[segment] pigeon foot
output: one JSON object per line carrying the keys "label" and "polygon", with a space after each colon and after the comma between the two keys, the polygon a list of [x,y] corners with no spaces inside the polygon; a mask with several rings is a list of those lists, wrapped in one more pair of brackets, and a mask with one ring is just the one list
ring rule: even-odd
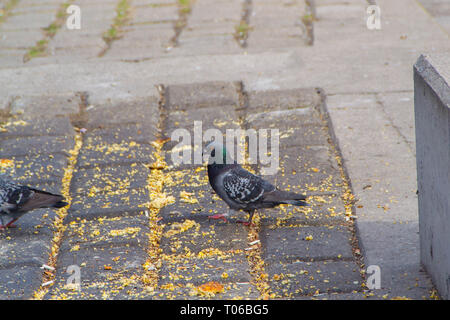
{"label": "pigeon foot", "polygon": [[240,223],[246,226],[251,226],[253,225],[251,221],[249,221],[237,220],[236,223]]}
{"label": "pigeon foot", "polygon": [[2,229],[2,227],[5,229],[8,228],[16,228],[17,226],[13,224],[16,220],[17,222],[17,219],[15,219],[11,221],[5,226],[0,226],[0,229]]}
{"label": "pigeon foot", "polygon": [[223,214],[216,214],[214,215],[208,216],[208,219],[220,220],[218,219],[225,221],[223,222],[228,222],[226,216]]}

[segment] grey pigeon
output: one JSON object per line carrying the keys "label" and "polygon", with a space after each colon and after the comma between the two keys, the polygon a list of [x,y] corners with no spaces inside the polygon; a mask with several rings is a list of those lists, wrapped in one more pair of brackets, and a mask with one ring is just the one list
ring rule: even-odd
{"label": "grey pigeon", "polygon": [[32,188],[27,186],[23,186],[0,179],[0,230],[9,227],[13,227],[13,223],[21,216],[29,211],[40,208],[61,208],[68,205],[63,196],[50,193]]}
{"label": "grey pigeon", "polygon": [[[213,189],[221,199],[225,201],[232,210],[243,210],[249,214],[249,220],[243,223],[247,225],[251,224],[252,218],[255,210],[262,208],[272,208],[282,204],[289,204],[297,206],[309,206],[305,201],[306,196],[292,192],[284,191],[278,189],[272,184],[242,168],[236,161],[227,161],[227,152],[224,146],[217,142],[213,141],[206,146],[205,151],[210,156],[207,167],[208,176],[210,184]],[[208,217],[214,219],[222,219],[226,221],[225,214],[218,214]]]}

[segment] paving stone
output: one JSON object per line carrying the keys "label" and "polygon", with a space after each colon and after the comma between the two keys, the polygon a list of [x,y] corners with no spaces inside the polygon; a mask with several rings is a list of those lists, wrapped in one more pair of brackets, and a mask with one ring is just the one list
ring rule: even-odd
{"label": "paving stone", "polygon": [[305,262],[300,261],[286,264],[277,262],[270,264],[265,268],[269,275],[269,281],[272,292],[278,297],[290,298],[307,295],[311,295],[323,293],[344,292],[349,292],[361,290],[362,279],[359,271],[359,267],[352,261],[333,261]]}
{"label": "paving stone", "polygon": [[[52,23],[55,17],[57,6],[55,6],[55,10],[46,10],[43,12],[35,11],[25,12],[15,15],[13,10],[13,15],[10,15],[6,23],[7,26],[26,26],[27,29],[38,29],[46,27]],[[35,42],[41,39],[40,38],[36,38]]]}
{"label": "paving stone", "polygon": [[189,130],[193,138],[194,121],[201,121],[202,130],[202,134],[207,130],[213,128],[219,129],[221,131],[225,134],[227,129],[239,129],[240,127],[238,120],[238,116],[233,105],[228,105],[220,108],[214,107],[206,107],[193,112],[190,110],[178,110],[170,112],[169,116],[165,122],[165,128],[167,133],[171,133],[174,129],[185,129]]}
{"label": "paving stone", "polygon": [[[7,269],[19,265],[34,265],[39,267],[43,264],[47,262],[50,250],[49,245],[52,234],[48,227],[37,229],[25,222],[21,219],[15,223],[20,230],[8,232],[0,239],[2,255],[0,259],[0,269]],[[37,234],[34,233],[36,230]]]}
{"label": "paving stone", "polygon": [[[69,295],[76,299],[85,298],[92,298],[92,293],[98,299],[116,298],[129,299],[133,297],[135,287],[143,287],[139,277],[142,272],[142,265],[146,259],[146,250],[142,247],[134,242],[129,241],[121,243],[105,243],[104,245],[82,246],[79,251],[73,251],[62,249],[59,254],[58,265],[56,276],[55,284],[48,293],[45,298],[50,299],[60,298]],[[80,266],[80,284],[81,292],[66,287],[67,281],[70,275],[66,273],[67,267],[73,265]]]}
{"label": "paving stone", "polygon": [[149,199],[147,191],[145,188],[136,189],[122,190],[120,189],[102,193],[97,193],[92,196],[85,197],[87,196],[84,194],[76,195],[74,198],[66,219],[68,223],[78,218],[91,220],[97,217],[107,216],[108,217],[112,217],[141,214],[145,209],[145,205]]}
{"label": "paving stone", "polygon": [[23,57],[26,53],[26,50],[22,49],[2,49],[3,52],[0,55],[0,69],[7,68],[22,66],[23,66]]}
{"label": "paving stone", "polygon": [[269,135],[273,132],[275,135],[277,129],[278,131],[280,149],[289,148],[298,146],[302,147],[307,146],[320,146],[328,144],[328,136],[324,134],[327,127],[316,125],[311,125],[305,124],[299,127],[299,122],[293,126],[290,126],[282,121],[277,119],[279,121],[274,121],[271,123],[271,127],[267,127],[260,123],[256,122],[248,122],[250,127],[260,132],[259,137],[263,137],[263,130],[267,130],[266,140],[271,141]]}
{"label": "paving stone", "polygon": [[146,247],[148,242],[148,237],[149,227],[148,218],[144,215],[139,215],[130,217],[125,216],[110,218],[105,218],[101,217],[90,220],[77,219],[68,224],[65,235],[66,240],[61,246],[61,250],[73,252],[78,251],[76,246],[89,247],[95,247],[102,248],[111,245],[126,246],[127,244]]}
{"label": "paving stone", "polygon": [[111,47],[106,54],[105,57],[115,56],[119,56],[123,57],[126,49],[132,46],[138,51],[133,50],[131,55],[128,53],[129,58],[133,58],[136,54],[146,50],[148,56],[154,56],[156,53],[163,54],[166,45],[174,34],[173,28],[163,28],[164,24],[159,24],[157,28],[152,25],[148,27],[145,25],[132,28],[127,28],[122,38],[115,41],[111,44]]}
{"label": "paving stone", "polygon": [[279,161],[280,171],[274,176],[267,176],[268,179],[272,179],[280,186],[298,189],[306,189],[310,191],[331,192],[337,192],[342,185],[343,182],[336,159],[332,155],[329,149],[326,145],[321,146],[301,147],[294,147],[280,150],[280,157]]}
{"label": "paving stone", "polygon": [[[142,265],[147,259],[146,249],[148,244],[148,218],[143,215],[130,217],[122,216],[114,218],[95,218],[91,220],[78,219],[68,224],[64,237],[65,241],[61,244],[55,283],[45,298],[54,299],[69,296],[75,299],[98,298],[136,298],[135,294],[142,291],[142,283],[140,279],[143,270]],[[65,286],[69,275],[65,272],[70,265],[80,266],[81,286],[81,291],[73,290]]]}
{"label": "paving stone", "polygon": [[237,54],[243,51],[238,45],[235,40],[233,35],[230,33],[228,34],[211,34],[207,35],[195,36],[191,34],[187,34],[179,39],[179,46],[172,50],[171,55],[183,55],[187,56],[195,54],[198,55],[227,54]]}
{"label": "paving stone", "polygon": [[288,205],[281,205],[274,209],[269,209],[259,210],[258,213],[261,217],[264,223],[271,225],[280,225],[298,224],[315,225],[341,224],[346,221],[346,211],[340,196],[332,195],[321,195],[317,196],[307,197],[308,207],[300,207]]}
{"label": "paving stone", "polygon": [[39,288],[42,280],[42,271],[40,268],[42,264],[47,263],[50,251],[50,241],[53,235],[52,228],[52,222],[55,217],[55,212],[47,209],[41,209],[25,215],[15,222],[16,228],[10,228],[4,231],[0,235],[0,296],[4,299],[26,299],[31,298],[33,292]]}
{"label": "paving stone", "polygon": [[[196,286],[212,281],[222,283],[251,282],[248,263],[245,254],[225,254],[217,257],[213,256],[211,257],[187,259],[180,259],[176,256],[168,257],[163,260],[163,265],[160,271],[160,279],[159,286],[164,289],[164,285],[175,285],[179,283],[184,285],[190,283]],[[225,272],[229,276],[225,279],[221,276]]]}
{"label": "paving stone", "polygon": [[[239,23],[239,16],[235,20],[217,21],[218,20],[195,22],[189,19],[189,24],[184,28],[182,35],[182,39],[192,38],[196,37],[198,41],[202,36],[217,36],[221,35],[223,36],[228,35],[234,37],[235,32],[235,28]],[[236,47],[238,47],[237,43],[234,40]]]}
{"label": "paving stone", "polygon": [[21,266],[17,265],[10,268],[1,270],[0,279],[0,298],[10,300],[29,299],[33,296],[34,290],[38,289],[41,283],[42,277],[42,271],[36,263],[32,265],[25,265]]}
{"label": "paving stone", "polygon": [[[265,128],[270,128],[279,127],[281,122],[283,128],[288,127],[297,127],[307,125],[323,125],[323,124],[317,111],[313,106],[306,106],[308,107],[303,107],[270,111],[271,110],[262,110],[258,107],[249,110],[247,114],[246,120],[254,126]],[[271,106],[280,108],[283,106],[276,104]]]}
{"label": "paving stone", "polygon": [[[143,163],[149,163],[153,161],[152,155],[154,148],[149,144],[154,138],[148,135],[148,141],[145,137],[148,127],[137,125],[122,127],[100,131],[94,130],[87,133],[83,147],[79,156],[78,167],[89,167],[101,165],[123,164],[128,163],[128,164],[140,162]],[[139,136],[144,137],[138,143]],[[103,132],[103,136],[98,134]]]}
{"label": "paving stone", "polygon": [[[178,10],[177,6],[173,5],[167,5],[165,6],[139,6],[137,10],[133,14],[132,19],[132,23],[139,24],[139,23],[165,20],[169,20],[176,21],[178,18]],[[134,7],[136,5],[133,3]]]}
{"label": "paving stone", "polygon": [[271,111],[271,112],[283,110],[300,109],[310,107],[314,107],[320,104],[321,98],[316,89],[310,89],[274,90],[260,91],[254,92],[252,91],[248,92],[248,109],[247,107],[248,114]]}
{"label": "paving stone", "polygon": [[35,154],[23,157],[13,157],[10,159],[14,161],[14,172],[12,176],[15,182],[24,184],[33,185],[33,186],[40,181],[53,182],[57,183],[61,181],[64,175],[64,170],[68,164],[68,159],[66,154],[56,153],[51,155],[45,154]]}
{"label": "paving stone", "polygon": [[150,97],[141,98],[130,101],[123,101],[119,102],[87,106],[87,110],[86,110],[88,122],[88,128],[93,128],[101,126],[135,123],[141,123],[151,128],[155,128],[159,118],[158,99],[155,97],[150,96]]}
{"label": "paving stone", "polygon": [[105,194],[117,192],[125,192],[145,187],[147,184],[149,169],[145,165],[136,163],[132,164],[128,163],[123,165],[113,166],[106,166],[102,167],[96,166],[92,168],[79,168],[74,175],[71,186],[71,191],[74,193],[85,196],[91,196],[97,194]]}
{"label": "paving stone", "polygon": [[[34,30],[8,30],[2,27],[2,34],[0,37],[0,49],[1,47],[3,52],[3,50],[9,48],[9,49],[14,48],[19,49],[27,49],[35,44],[39,40],[43,37],[42,31],[38,29]],[[22,60],[24,55],[21,55]]]}
{"label": "paving stone", "polygon": [[176,85],[167,86],[166,91],[166,106],[171,110],[185,110],[194,108],[197,110],[204,107],[217,107],[235,105],[239,105],[239,99],[236,86],[232,83],[228,82],[211,82],[206,85],[202,84]]}
{"label": "paving stone", "polygon": [[301,29],[297,30],[293,30],[289,29],[283,31],[279,29],[277,33],[273,33],[271,29],[268,30],[256,30],[252,31],[250,36],[247,41],[248,47],[247,51],[250,53],[256,53],[273,49],[279,48],[280,46],[291,47],[306,46],[307,40],[307,35],[304,34]]}
{"label": "paving stone", "polygon": [[293,1],[277,1],[273,0],[271,1],[266,0],[264,1],[259,1],[252,5],[252,11],[251,24],[257,26],[276,26],[281,27],[286,26],[295,27],[297,22],[305,12],[305,5],[304,1],[295,0]]}
{"label": "paving stone", "polygon": [[257,288],[249,282],[242,282],[237,283],[224,283],[224,292],[215,294],[211,296],[204,295],[198,292],[194,285],[191,284],[190,286],[177,283],[176,286],[170,286],[170,289],[166,290],[159,290],[148,297],[155,300],[165,300],[169,299],[186,300],[203,300],[207,299],[214,300],[248,299],[255,300],[261,297]]}
{"label": "paving stone", "polygon": [[34,118],[27,121],[23,120],[21,122],[20,118],[11,119],[2,126],[2,130],[1,135],[3,139],[13,137],[38,136],[68,136],[66,137],[74,136],[75,132],[72,126],[69,118],[65,117],[60,117],[56,118],[49,119],[39,118]]}
{"label": "paving stone", "polygon": [[222,251],[239,250],[243,250],[248,247],[247,240],[247,231],[245,226],[232,224],[215,224],[211,223],[206,219],[197,217],[188,220],[194,222],[193,226],[186,231],[180,232],[187,219],[174,220],[166,223],[164,228],[160,246],[166,252],[173,254],[183,254],[187,249],[193,253],[198,254],[200,251],[215,248]]}
{"label": "paving stone", "polygon": [[0,152],[2,157],[23,156],[29,156],[37,154],[51,155],[57,153],[66,153],[73,148],[74,143],[74,139],[70,137],[69,138],[57,136],[35,136],[31,137],[12,138],[0,141]]}
{"label": "paving stone", "polygon": [[50,96],[21,96],[14,99],[12,104],[11,114],[18,114],[26,121],[30,121],[36,118],[57,118],[57,117],[73,115],[78,113],[80,108],[79,106],[80,102],[79,98],[71,94],[70,95]]}
{"label": "paving stone", "polygon": [[260,236],[264,253],[263,256],[265,260],[289,262],[300,258],[302,261],[330,259],[353,259],[350,241],[352,236],[349,229],[345,227],[333,225],[325,226],[317,226],[294,225],[286,227],[278,227],[264,226]]}
{"label": "paving stone", "polygon": [[[223,21],[227,21],[231,19],[239,21],[241,13],[242,5],[241,1],[235,0],[228,0],[230,1],[223,0],[219,1],[207,0],[199,0],[194,4],[189,20],[189,24],[194,23],[201,21],[206,21],[210,20],[218,22]],[[211,13],[215,13],[214,15]]]}

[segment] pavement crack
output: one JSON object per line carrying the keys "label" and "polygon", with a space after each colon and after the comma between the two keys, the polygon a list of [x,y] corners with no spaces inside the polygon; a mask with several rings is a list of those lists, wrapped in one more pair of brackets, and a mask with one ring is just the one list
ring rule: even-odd
{"label": "pavement crack", "polygon": [[246,48],[248,45],[247,40],[249,36],[249,31],[251,30],[250,23],[250,18],[252,10],[252,0],[244,0],[242,4],[241,18],[240,19],[239,23],[235,28],[235,32],[234,37],[237,42],[242,48]]}
{"label": "pavement crack", "polygon": [[53,39],[56,34],[63,25],[66,20],[67,15],[66,10],[68,7],[74,0],[68,0],[61,4],[57,12],[54,20],[51,24],[46,27],[42,29],[44,33],[44,37],[40,40],[38,40],[34,46],[30,47],[26,53],[23,58],[23,62],[25,63],[32,59],[32,58],[45,56],[49,54],[48,45],[51,39]]}
{"label": "pavement crack", "polygon": [[[265,270],[265,262],[262,256],[262,250],[260,242],[261,221],[261,217],[258,211],[256,210],[248,230],[247,239],[248,243],[259,243],[251,250],[246,250],[245,254],[250,268],[250,273],[252,280],[252,282],[256,287],[260,295],[260,299],[266,300],[271,296],[270,291],[270,287],[268,281],[268,275]],[[238,114],[240,127],[246,131],[249,127],[249,123],[247,122],[246,115],[249,101],[248,94],[245,89],[244,83],[241,81],[234,84],[236,85],[239,100],[239,104],[235,110]],[[258,170],[252,166],[246,163],[242,167],[253,172]],[[245,154],[248,154],[248,141],[245,141]]]}
{"label": "pavement crack", "polygon": [[314,33],[313,22],[317,19],[316,15],[315,2],[314,0],[305,0],[305,13],[300,19],[302,24],[303,24],[306,34],[305,41],[306,45],[312,46],[314,43]]}
{"label": "pavement crack", "polygon": [[174,36],[170,39],[168,44],[166,46],[166,52],[170,51],[170,50],[179,45],[179,38],[182,32],[187,25],[188,18],[192,10],[194,0],[178,0],[178,18],[174,24]]}
{"label": "pavement crack", "polygon": [[146,216],[148,216],[150,230],[149,235],[147,253],[147,261],[143,264],[144,272],[142,277],[142,281],[148,291],[152,292],[158,287],[159,274],[162,264],[160,242],[162,237],[163,229],[163,225],[158,223],[162,219],[159,213],[162,208],[175,200],[170,195],[168,198],[164,192],[164,183],[166,174],[164,170],[167,166],[165,159],[165,152],[163,148],[168,139],[162,139],[165,125],[165,115],[166,91],[164,85],[161,84],[156,86],[160,95],[159,104],[159,121],[157,126],[159,134],[159,139],[155,140],[152,145],[155,149],[153,156],[155,160],[149,167],[150,172],[147,179],[147,186],[149,193],[149,200],[147,207]]}
{"label": "pavement crack", "polygon": [[[54,228],[53,237],[51,241],[51,249],[47,264],[47,265],[56,269],[58,255],[59,251],[67,225],[64,222],[70,208],[73,199],[70,194],[70,189],[72,180],[79,154],[83,144],[82,133],[76,133],[74,138],[75,142],[73,149],[69,151],[68,165],[64,170],[64,174],[62,180],[62,187],[61,194],[65,197],[65,201],[68,202],[68,205],[58,210],[53,225]],[[55,271],[44,271],[43,278],[40,288],[33,294],[33,299],[42,300],[49,290],[49,286],[44,286],[43,283],[52,283],[55,278]]]}
{"label": "pavement crack", "polygon": [[0,24],[2,23],[10,16],[11,12],[14,8],[19,2],[19,0],[10,0],[4,4],[0,11],[1,11],[2,15],[0,17]]}
{"label": "pavement crack", "polygon": [[102,38],[106,45],[100,52],[97,57],[103,57],[111,47],[112,43],[117,40],[123,37],[124,29],[123,31],[123,26],[127,24],[131,17],[131,1],[127,0],[121,0],[117,3],[116,10],[116,15],[109,29],[103,33]]}

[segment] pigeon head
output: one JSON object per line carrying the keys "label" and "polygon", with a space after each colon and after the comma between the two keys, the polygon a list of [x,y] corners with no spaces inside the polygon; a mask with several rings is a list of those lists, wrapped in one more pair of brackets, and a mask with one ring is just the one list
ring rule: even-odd
{"label": "pigeon head", "polygon": [[224,147],[222,143],[215,141],[211,141],[213,142],[208,143],[205,148],[203,153],[209,155],[208,164],[208,165],[217,164],[221,165],[222,164],[234,163],[234,162],[228,155],[225,146]]}

